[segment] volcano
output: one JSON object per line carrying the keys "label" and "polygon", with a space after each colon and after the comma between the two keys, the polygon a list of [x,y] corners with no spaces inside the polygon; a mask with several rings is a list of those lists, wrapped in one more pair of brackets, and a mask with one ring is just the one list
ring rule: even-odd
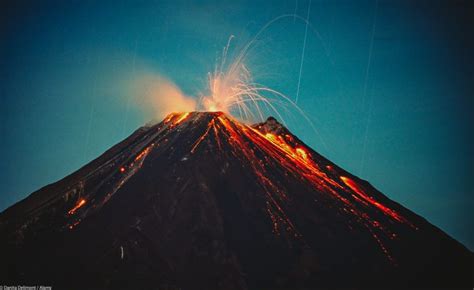
{"label": "volcano", "polygon": [[196,289],[311,289],[324,287],[379,288],[412,287],[472,287],[472,252],[421,217],[386,197],[367,182],[342,169],[307,146],[274,118],[252,126],[245,125],[220,112],[172,113],[158,124],[141,128],[96,159],[60,181],[42,188],[0,214],[0,281],[5,284],[43,285],[64,288]]}

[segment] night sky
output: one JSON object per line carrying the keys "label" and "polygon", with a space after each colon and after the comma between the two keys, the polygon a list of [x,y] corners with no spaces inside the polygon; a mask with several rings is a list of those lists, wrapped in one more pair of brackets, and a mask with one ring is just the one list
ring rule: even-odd
{"label": "night sky", "polygon": [[298,104],[315,124],[317,135],[298,114],[286,119],[289,129],[317,151],[345,169],[369,181],[384,194],[426,218],[470,248],[474,249],[473,185],[474,169],[473,63],[474,37],[473,8],[461,1],[311,1],[236,1],[153,1],[2,1],[0,12],[0,151],[3,155],[0,164],[0,211],[41,187],[63,178],[102,153],[154,117],[137,106],[134,97],[137,82],[142,76],[159,75],[172,80],[186,95],[195,96],[205,93],[208,72],[213,71],[217,60],[230,35],[234,35],[232,49],[242,47],[267,23],[278,16],[295,13],[306,19],[310,5],[309,21],[314,29],[308,29],[305,42],[306,23],[295,17],[283,17],[262,33],[249,55],[247,63],[256,80],[295,99],[298,91]]}

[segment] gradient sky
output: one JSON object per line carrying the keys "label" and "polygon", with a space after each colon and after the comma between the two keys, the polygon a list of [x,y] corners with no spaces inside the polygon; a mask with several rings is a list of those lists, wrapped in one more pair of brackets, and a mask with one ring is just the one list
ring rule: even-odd
{"label": "gradient sky", "polygon": [[[314,123],[319,133],[315,134],[300,116],[287,120],[288,127],[314,149],[347,170],[369,181],[386,195],[426,218],[474,250],[473,185],[474,170],[473,63],[473,9],[462,1],[312,1],[308,20],[316,30],[308,30],[300,84],[298,103]],[[115,1],[2,1],[0,12],[0,151],[3,155],[0,165],[0,211],[41,187],[58,180],[82,166],[128,135],[152,117],[134,104],[131,83],[145,74],[161,74],[176,83],[186,94],[194,96],[205,91],[207,72],[212,71],[220,53],[230,35],[235,35],[235,47],[241,47],[268,22],[281,15],[296,13],[306,18],[309,1],[195,1]],[[276,22],[263,32],[247,61],[257,81],[279,90],[294,99],[296,95],[306,23],[288,16]]]}

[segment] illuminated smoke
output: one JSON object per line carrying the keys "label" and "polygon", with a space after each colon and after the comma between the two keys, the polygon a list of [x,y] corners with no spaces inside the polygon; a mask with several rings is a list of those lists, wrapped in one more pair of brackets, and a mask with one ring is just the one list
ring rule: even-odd
{"label": "illuminated smoke", "polygon": [[162,75],[150,73],[141,75],[135,83],[135,90],[133,94],[140,105],[145,111],[152,112],[155,119],[161,119],[170,113],[177,112],[205,111],[212,112],[220,111],[233,116],[242,121],[252,122],[265,120],[268,114],[274,115],[285,124],[284,113],[296,113],[307,121],[315,131],[314,125],[299,107],[287,95],[255,81],[251,72],[247,65],[248,57],[256,42],[259,34],[268,27],[264,26],[262,30],[241,49],[236,51],[230,56],[231,43],[234,36],[230,37],[222,52],[221,58],[217,60],[214,71],[208,73],[208,87],[199,98],[185,95],[177,85]]}
{"label": "illuminated smoke", "polygon": [[168,79],[158,74],[143,74],[135,84],[137,89],[134,94],[139,104],[145,111],[152,112],[154,120],[160,120],[171,113],[198,111],[216,112],[220,111],[232,116],[241,121],[248,123],[265,120],[267,115],[273,115],[286,124],[284,115],[297,113],[295,114],[304,119],[319,137],[319,133],[314,125],[304,112],[296,104],[291,98],[280,92],[256,81],[247,65],[249,55],[260,35],[270,24],[283,17],[279,17],[265,25],[256,35],[239,50],[237,49],[231,56],[229,52],[234,35],[230,37],[222,52],[221,58],[217,60],[214,71],[208,73],[208,87],[200,97],[193,97],[185,95],[178,86]]}
{"label": "illuminated smoke", "polygon": [[196,110],[196,101],[191,97],[184,94],[177,85],[170,80],[158,74],[144,74],[138,78],[136,82],[135,81],[134,95],[136,103],[146,112],[152,115],[156,120],[160,120],[170,113],[175,112],[188,112]]}

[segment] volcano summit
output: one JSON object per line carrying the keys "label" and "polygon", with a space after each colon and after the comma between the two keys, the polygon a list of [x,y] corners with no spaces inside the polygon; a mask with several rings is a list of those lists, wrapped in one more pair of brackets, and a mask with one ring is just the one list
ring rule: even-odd
{"label": "volcano summit", "polygon": [[274,119],[252,126],[245,125],[220,112],[173,113],[159,124],[143,127],[87,165],[56,183],[46,186],[3,212],[0,216],[0,281],[5,284],[48,285],[59,288],[84,287],[88,288],[175,289],[311,289],[325,287],[379,288],[402,287],[472,287],[472,252],[421,217],[389,199],[369,184],[344,170],[315,152]]}

